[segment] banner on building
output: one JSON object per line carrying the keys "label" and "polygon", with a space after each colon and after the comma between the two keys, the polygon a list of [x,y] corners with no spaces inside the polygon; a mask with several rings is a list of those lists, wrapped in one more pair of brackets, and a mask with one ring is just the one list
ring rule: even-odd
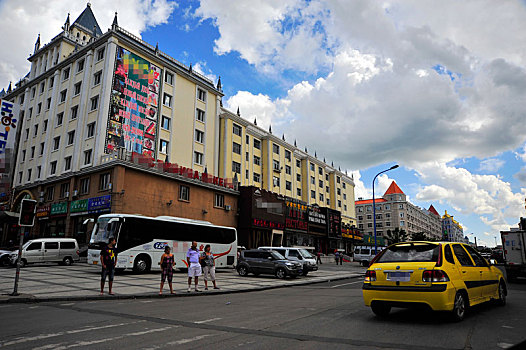
{"label": "banner on building", "polygon": [[17,129],[16,128],[19,122],[19,105],[0,98],[0,115],[1,119],[0,128],[0,197],[4,197],[1,201],[6,198],[10,190],[10,175],[13,164],[14,149],[16,133]]}
{"label": "banner on building", "polygon": [[105,153],[111,153],[118,147],[123,147],[128,151],[148,155],[155,158],[156,154],[155,150],[157,139],[157,129],[159,109],[160,80],[163,71],[155,65],[123,48],[118,46],[117,51],[113,79],[108,122],[107,127]]}

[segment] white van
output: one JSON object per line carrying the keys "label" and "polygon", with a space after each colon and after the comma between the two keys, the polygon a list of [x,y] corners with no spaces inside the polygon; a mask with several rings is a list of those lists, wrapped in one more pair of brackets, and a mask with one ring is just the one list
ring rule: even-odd
{"label": "white van", "polygon": [[[367,267],[369,266],[372,259],[376,256],[374,246],[355,246],[354,251],[353,260],[359,262],[363,266]],[[385,246],[377,246],[377,253],[380,253],[384,248],[385,250]]]}
{"label": "white van", "polygon": [[[75,238],[40,238],[28,241],[23,246],[22,250],[21,267],[22,267],[30,263],[55,262],[68,266],[80,260],[79,253],[79,247]],[[10,255],[11,264],[15,265],[18,257],[18,250],[13,252]]]}
{"label": "white van", "polygon": [[310,271],[318,271],[318,266],[316,262],[316,257],[303,248],[285,247],[272,247],[266,246],[264,247],[260,247],[257,249],[262,249],[270,251],[275,251],[279,253],[289,260],[299,261],[303,264],[302,273],[305,277]]}

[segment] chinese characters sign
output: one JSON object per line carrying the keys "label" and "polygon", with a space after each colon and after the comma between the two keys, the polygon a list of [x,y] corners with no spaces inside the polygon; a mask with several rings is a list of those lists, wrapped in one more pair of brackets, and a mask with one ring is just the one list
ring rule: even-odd
{"label": "chinese characters sign", "polygon": [[9,174],[12,164],[12,155],[14,154],[13,150],[15,142],[16,131],[16,127],[18,123],[19,105],[13,103],[6,100],[0,99],[0,122],[0,193],[8,192],[10,187],[9,180]]}
{"label": "chinese characters sign", "polygon": [[111,97],[106,139],[106,153],[110,153],[117,147],[123,147],[128,151],[148,155],[155,158],[156,139],[158,118],[159,96],[161,69],[153,64],[121,47],[117,47],[117,51]]}

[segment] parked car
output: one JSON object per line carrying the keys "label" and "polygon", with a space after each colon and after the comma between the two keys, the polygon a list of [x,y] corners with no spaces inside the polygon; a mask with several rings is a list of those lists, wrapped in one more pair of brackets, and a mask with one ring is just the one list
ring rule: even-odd
{"label": "parked car", "polygon": [[273,251],[277,252],[289,260],[301,262],[302,266],[302,273],[305,277],[310,271],[318,271],[318,266],[316,262],[316,257],[303,248],[287,247],[271,247],[265,246],[263,247],[259,247],[259,249],[263,249],[269,251]]}
{"label": "parked car", "polygon": [[[30,263],[57,262],[68,266],[80,260],[79,253],[79,247],[76,239],[70,238],[41,238],[28,241],[24,244],[22,249],[21,266],[25,266]],[[11,252],[10,257],[11,264],[15,265],[18,257],[18,251]]]}
{"label": "parked car", "polygon": [[367,267],[376,255],[378,253],[385,249],[385,246],[377,246],[376,254],[375,251],[374,246],[355,246],[353,257],[353,260],[358,262],[363,266]]}
{"label": "parked car", "polygon": [[9,250],[0,250],[0,266],[9,266],[10,264],[10,254],[13,252]]}
{"label": "parked car", "polygon": [[489,263],[473,248],[467,244],[451,242],[404,242],[391,245],[380,253],[372,262],[366,274],[363,286],[363,296],[365,305],[370,307],[377,316],[386,316],[390,311],[392,307],[409,307],[417,305],[424,305],[434,310],[451,311],[454,319],[458,321],[463,319],[469,307],[491,300],[495,300],[501,305],[506,305],[507,285],[501,270]]}
{"label": "parked car", "polygon": [[288,276],[295,277],[302,273],[302,263],[288,260],[280,254],[276,252],[259,249],[254,249],[250,250],[244,250],[240,252],[237,266],[237,270],[240,276],[247,276],[250,272],[257,276],[260,274],[272,274],[282,279]]}

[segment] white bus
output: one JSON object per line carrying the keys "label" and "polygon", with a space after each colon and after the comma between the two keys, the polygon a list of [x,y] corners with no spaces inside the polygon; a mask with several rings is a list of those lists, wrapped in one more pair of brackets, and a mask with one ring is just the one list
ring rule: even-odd
{"label": "white bus", "polygon": [[209,222],[168,216],[150,217],[138,215],[120,214],[107,214],[99,217],[93,229],[88,250],[88,263],[94,265],[100,264],[100,249],[106,245],[110,237],[115,237],[118,254],[116,269],[131,269],[140,273],[152,270],[160,270],[159,263],[166,245],[171,246],[177,268],[187,269],[186,253],[194,240],[198,242],[198,250],[203,251],[206,244],[211,244],[211,251],[214,255],[217,268],[233,267],[236,263],[237,251],[237,234],[234,228],[213,225]]}

